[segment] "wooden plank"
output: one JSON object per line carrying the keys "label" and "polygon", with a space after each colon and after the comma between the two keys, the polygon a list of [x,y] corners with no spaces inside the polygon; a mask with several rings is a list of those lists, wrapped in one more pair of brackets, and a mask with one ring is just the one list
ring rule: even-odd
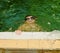
{"label": "wooden plank", "polygon": [[19,35],[18,35],[14,32],[0,32],[0,39],[60,39],[60,31],[58,32],[23,32]]}
{"label": "wooden plank", "polygon": [[31,40],[33,39],[27,40],[4,40],[0,39],[0,48],[5,48],[12,49],[10,48],[14,49],[12,48],[21,49],[60,49],[60,40]]}

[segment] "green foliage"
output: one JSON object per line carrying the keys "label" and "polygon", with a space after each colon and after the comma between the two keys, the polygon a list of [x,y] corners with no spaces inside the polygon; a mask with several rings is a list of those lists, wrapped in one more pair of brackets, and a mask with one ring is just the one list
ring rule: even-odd
{"label": "green foliage", "polygon": [[41,25],[43,29],[43,31],[49,31],[56,30],[60,30],[60,24],[59,26],[60,22],[60,0],[0,0],[0,31],[15,31],[18,27],[18,26],[24,22],[24,17],[27,15],[33,15],[37,17],[37,24]]}

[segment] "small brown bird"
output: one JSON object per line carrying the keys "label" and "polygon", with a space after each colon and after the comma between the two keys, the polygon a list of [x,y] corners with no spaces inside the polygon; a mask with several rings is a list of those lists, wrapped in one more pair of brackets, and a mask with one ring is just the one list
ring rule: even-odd
{"label": "small brown bird", "polygon": [[41,25],[40,27],[37,23],[36,25],[36,17],[34,16],[29,15],[25,17],[25,21],[24,24],[21,25],[17,30],[17,31],[28,32],[38,32],[42,31]]}

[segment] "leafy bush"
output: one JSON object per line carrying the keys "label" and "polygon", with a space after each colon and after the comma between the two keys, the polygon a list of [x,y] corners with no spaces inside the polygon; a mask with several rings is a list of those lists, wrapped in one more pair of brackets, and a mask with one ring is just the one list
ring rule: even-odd
{"label": "leafy bush", "polygon": [[24,21],[24,17],[27,15],[32,15],[37,17],[37,24],[41,25],[45,32],[46,31],[59,30],[60,30],[60,1],[58,0],[0,0],[0,31],[15,31]]}

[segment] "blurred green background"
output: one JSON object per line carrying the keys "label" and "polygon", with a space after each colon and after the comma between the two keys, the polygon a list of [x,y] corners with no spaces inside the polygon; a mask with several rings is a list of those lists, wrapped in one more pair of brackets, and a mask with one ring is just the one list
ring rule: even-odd
{"label": "blurred green background", "polygon": [[37,17],[37,24],[41,26],[42,26],[43,30],[43,31],[47,31],[60,30],[60,0],[0,0],[0,32],[4,31],[2,32],[7,31],[14,31],[22,24],[23,24],[25,16],[28,15],[32,15]]}

